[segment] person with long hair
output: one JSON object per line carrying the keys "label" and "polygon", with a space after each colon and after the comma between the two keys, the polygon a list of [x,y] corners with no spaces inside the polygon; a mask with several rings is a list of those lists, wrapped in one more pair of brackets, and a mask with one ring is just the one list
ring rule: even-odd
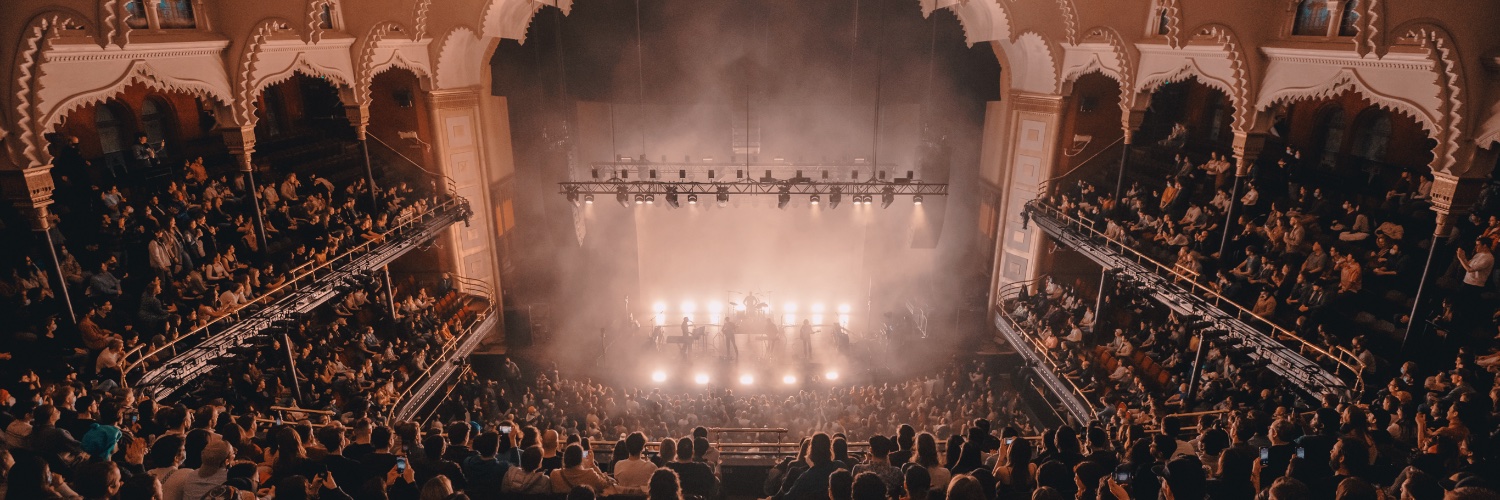
{"label": "person with long hair", "polygon": [[807,470],[800,475],[788,490],[784,491],[781,497],[792,500],[803,500],[820,499],[827,496],[829,477],[837,467],[833,459],[831,436],[825,433],[818,433],[813,435],[809,443],[807,459],[809,466]]}
{"label": "person with long hair", "polygon": [[679,479],[677,475],[673,470],[666,468],[658,468],[650,475],[647,491],[647,496],[648,500],[683,500]]}
{"label": "person with long hair", "polygon": [[985,496],[983,488],[979,481],[971,475],[958,475],[952,481],[947,490],[945,498],[949,500],[984,500]]}
{"label": "person with long hair", "polygon": [[1033,461],[1033,450],[1030,441],[1024,439],[1016,438],[1006,448],[1006,453],[1005,461],[994,468],[993,474],[997,480],[998,489],[1002,494],[1022,498],[1028,497],[1035,486],[1035,477],[1037,465]]}
{"label": "person with long hair", "polygon": [[943,464],[936,445],[936,439],[932,434],[924,432],[915,437],[915,452],[911,454],[910,463],[916,464],[927,470],[930,480],[930,484],[933,489],[945,489],[952,477],[951,473]]}
{"label": "person with long hair", "polygon": [[64,499],[79,498],[78,494],[72,491],[61,475],[53,474],[44,459],[31,455],[19,455],[8,473],[4,500]]}

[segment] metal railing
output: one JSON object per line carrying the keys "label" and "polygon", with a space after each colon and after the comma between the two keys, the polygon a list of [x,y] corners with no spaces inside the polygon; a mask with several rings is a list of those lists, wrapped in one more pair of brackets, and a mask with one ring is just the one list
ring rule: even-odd
{"label": "metal railing", "polygon": [[1039,278],[1029,281],[1017,282],[1006,286],[997,291],[997,307],[1000,316],[1004,319],[1030,344],[1030,348],[1041,355],[1037,356],[1046,362],[1050,370],[1066,383],[1086,406],[1091,415],[1098,416],[1098,409],[1087,393],[1077,386],[1075,382],[1065,376],[1060,364],[1053,355],[1037,337],[1033,331],[1023,326],[1025,318],[1017,319],[1006,306],[1007,301],[1015,299],[1019,294],[1019,290],[1023,287],[1033,285],[1039,282],[1044,278]]}
{"label": "metal railing", "polygon": [[[415,421],[421,424],[421,428],[428,428],[432,422],[432,419],[436,417],[438,411],[442,405],[432,405],[432,408],[423,416]],[[454,380],[461,380],[467,375],[473,371],[471,366],[465,365],[454,378]],[[459,384],[454,383],[450,384],[440,400],[447,400],[457,388]]]}
{"label": "metal railing", "polygon": [[1094,228],[1091,222],[1074,217],[1055,207],[1037,200],[1027,202],[1027,210],[1054,218],[1066,229],[1075,231],[1096,242],[1102,242],[1106,249],[1115,249],[1160,276],[1171,280],[1175,283],[1188,283],[1191,287],[1188,292],[1212,303],[1214,307],[1232,314],[1236,319],[1262,331],[1268,330],[1278,338],[1292,339],[1306,352],[1313,352],[1321,359],[1335,363],[1339,369],[1348,370],[1352,376],[1355,394],[1361,394],[1363,389],[1362,375],[1365,367],[1355,354],[1340,346],[1323,346],[1304,338],[1209,288],[1196,280],[1196,275],[1180,271],[1174,266],[1163,264],[1119,241],[1109,237]]}
{"label": "metal railing", "polygon": [[427,384],[439,367],[446,363],[452,362],[452,355],[469,341],[473,335],[481,335],[477,327],[492,315],[496,309],[495,298],[491,286],[481,280],[452,275],[455,280],[467,290],[478,291],[469,295],[479,295],[486,301],[485,308],[474,316],[462,329],[458,335],[444,345],[441,353],[421,372],[411,380],[395,399],[392,405],[392,409],[399,409],[408,404],[415,390]]}
{"label": "metal railing", "polygon": [[1124,137],[1123,135],[1114,141],[1105,146],[1095,153],[1066,172],[1044,180],[1037,185],[1036,190],[1039,193],[1046,193],[1050,189],[1054,182],[1070,176],[1082,167],[1123,141]]}
{"label": "metal railing", "polygon": [[246,316],[254,314],[268,307],[281,297],[315,283],[323,276],[335,271],[341,266],[389,241],[392,236],[446,214],[449,210],[464,210],[469,202],[461,197],[452,196],[423,213],[402,222],[383,233],[383,238],[364,242],[323,263],[309,262],[290,269],[288,273],[291,277],[284,283],[263,293],[199,327],[172,339],[160,346],[147,350],[150,344],[143,343],[126,352],[123,358],[123,374],[127,375],[150,364],[158,355],[174,353],[179,348],[190,348],[189,342],[201,343],[230,328]]}

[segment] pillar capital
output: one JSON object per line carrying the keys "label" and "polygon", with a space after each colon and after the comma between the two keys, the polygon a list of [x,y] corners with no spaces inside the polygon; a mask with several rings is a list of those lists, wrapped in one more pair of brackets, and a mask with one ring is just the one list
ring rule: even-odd
{"label": "pillar capital", "polygon": [[1460,216],[1466,214],[1477,200],[1484,186],[1485,179],[1474,177],[1461,177],[1442,172],[1434,172],[1430,198],[1435,212]]}
{"label": "pillar capital", "polygon": [[255,131],[253,126],[241,126],[221,129],[222,134],[227,148],[239,164],[239,170],[243,172],[253,171],[252,158],[256,145]]}
{"label": "pillar capital", "polygon": [[345,106],[346,116],[350,124],[354,127],[357,139],[363,141],[367,138],[370,116],[369,104],[354,104]]}
{"label": "pillar capital", "polygon": [[1138,133],[1143,122],[1145,114],[1145,110],[1131,108],[1122,113],[1121,122],[1123,130],[1123,142],[1128,145],[1133,143],[1134,136]]}
{"label": "pillar capital", "polygon": [[0,173],[0,194],[28,220],[34,230],[42,231],[50,228],[49,212],[47,207],[53,203],[52,195],[54,187],[49,164],[18,170],[5,170]]}
{"label": "pillar capital", "polygon": [[1232,147],[1234,156],[1236,160],[1236,176],[1245,177],[1250,175],[1251,169],[1265,145],[1266,134],[1260,133],[1235,131]]}

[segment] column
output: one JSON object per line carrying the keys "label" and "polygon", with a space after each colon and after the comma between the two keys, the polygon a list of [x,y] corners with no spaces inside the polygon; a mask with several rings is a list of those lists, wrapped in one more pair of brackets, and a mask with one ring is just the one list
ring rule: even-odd
{"label": "column", "polygon": [[1265,143],[1265,135],[1258,133],[1235,132],[1233,147],[1235,162],[1235,177],[1230,193],[1230,203],[1225,218],[1219,251],[1219,258],[1224,257],[1223,253],[1231,236],[1237,230],[1235,225],[1239,204],[1240,190],[1247,179],[1251,176],[1253,168]]}
{"label": "column", "polygon": [[[368,129],[370,114],[368,104],[345,105],[346,117],[355,130],[356,138],[360,144],[369,191],[372,218],[381,210],[378,193],[380,188],[373,175],[373,167],[369,151],[368,140]],[[382,267],[388,311],[392,318],[396,316],[396,300],[393,293],[393,288],[388,265]]]}
{"label": "column", "polygon": [[253,206],[255,222],[255,229],[258,247],[263,253],[266,248],[263,209],[260,203],[260,194],[255,178],[255,173],[252,158],[255,151],[256,139],[253,124],[231,128],[226,128],[221,131],[230,154],[235,157],[240,173],[245,176]]}
{"label": "column", "polygon": [[[1434,308],[1424,306],[1423,301],[1431,299],[1425,295],[1432,293],[1427,286],[1432,277],[1432,266],[1434,258],[1439,251],[1453,251],[1453,249],[1439,249],[1442,243],[1451,233],[1456,222],[1467,213],[1479,196],[1483,188],[1488,172],[1471,172],[1467,174],[1485,174],[1484,176],[1460,177],[1444,172],[1435,172],[1431,193],[1432,210],[1436,213],[1436,225],[1424,263],[1423,269],[1402,343],[1403,348],[1413,341],[1411,337],[1414,332],[1422,332],[1421,328],[1417,326]],[[1459,241],[1458,245],[1466,251],[1472,251],[1472,242]]]}
{"label": "column", "polygon": [[69,323],[76,324],[77,317],[72,304],[66,280],[62,274],[55,243],[51,238],[51,221],[47,207],[53,203],[52,196],[54,186],[50,171],[51,166],[39,166],[20,170],[6,170],[0,187],[3,191],[4,198],[11,201],[12,205],[31,225],[33,230],[39,233],[39,240],[45,242],[48,252],[47,257],[53,271],[48,278],[56,280],[52,288],[58,299],[65,304],[65,310]]}

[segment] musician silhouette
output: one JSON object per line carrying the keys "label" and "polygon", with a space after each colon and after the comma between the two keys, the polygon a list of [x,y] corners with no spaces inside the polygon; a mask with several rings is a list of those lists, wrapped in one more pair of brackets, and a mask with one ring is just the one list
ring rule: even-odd
{"label": "musician silhouette", "polygon": [[726,321],[721,331],[725,339],[726,346],[725,357],[732,360],[738,358],[738,350],[735,336],[738,332],[738,324],[731,320]]}
{"label": "musician silhouette", "polygon": [[813,328],[809,320],[804,319],[799,332],[799,340],[802,345],[804,353],[804,357],[810,359],[811,355],[811,337],[813,333]]}
{"label": "musician silhouette", "polygon": [[691,330],[692,322],[686,315],[682,320],[680,328],[682,338],[681,351],[685,358],[689,353],[691,348],[692,334]]}

